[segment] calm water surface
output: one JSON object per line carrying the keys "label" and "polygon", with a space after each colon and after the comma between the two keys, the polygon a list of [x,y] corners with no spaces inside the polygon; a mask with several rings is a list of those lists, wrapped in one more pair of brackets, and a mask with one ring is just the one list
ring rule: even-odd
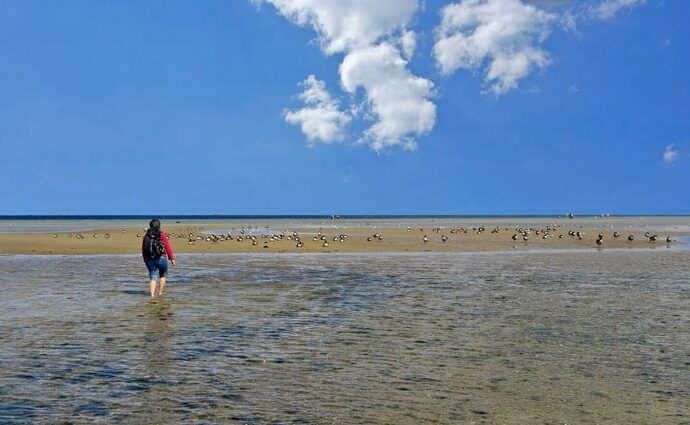
{"label": "calm water surface", "polygon": [[[678,232],[690,232],[690,216],[578,216],[571,220],[564,216],[540,217],[518,216],[504,216],[486,217],[458,216],[456,217],[379,217],[363,218],[355,217],[332,220],[326,217],[314,218],[282,218],[278,217],[264,218],[260,217],[250,218],[207,218],[199,219],[184,217],[164,219],[162,225],[177,223],[194,226],[203,226],[224,227],[229,231],[243,228],[261,230],[268,228],[277,230],[333,228],[350,227],[392,228],[421,227],[475,227],[484,226],[488,228],[499,227],[538,227],[550,225],[557,225],[565,229],[574,229],[581,227],[592,229],[609,229],[623,231]],[[35,232],[72,232],[85,231],[102,228],[134,227],[147,228],[150,218],[118,218],[84,219],[64,218],[42,219],[13,219],[0,217],[0,233]]]}
{"label": "calm water surface", "polygon": [[287,424],[618,423],[690,424],[690,250],[609,251],[581,252],[477,254],[255,255],[180,255],[164,299],[148,302],[144,264],[135,256],[0,257],[0,423],[198,423]]}

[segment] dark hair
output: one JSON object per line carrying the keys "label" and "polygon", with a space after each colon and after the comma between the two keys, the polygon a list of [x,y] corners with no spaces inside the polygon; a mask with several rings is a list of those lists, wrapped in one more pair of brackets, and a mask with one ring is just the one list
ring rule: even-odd
{"label": "dark hair", "polygon": [[159,230],[161,226],[161,221],[156,218],[155,218],[151,220],[149,224],[150,229],[157,229]]}

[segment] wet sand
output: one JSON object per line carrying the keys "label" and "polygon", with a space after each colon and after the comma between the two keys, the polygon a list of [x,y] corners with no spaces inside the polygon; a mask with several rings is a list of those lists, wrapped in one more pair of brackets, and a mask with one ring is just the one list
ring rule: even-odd
{"label": "wet sand", "polygon": [[[479,225],[467,226],[435,226],[432,222],[424,226],[385,227],[357,225],[353,226],[328,226],[290,227],[252,226],[232,228],[220,223],[164,224],[164,230],[168,233],[174,252],[180,253],[331,252],[486,252],[542,249],[649,248],[673,245],[666,242],[666,237],[671,236],[674,241],[679,237],[686,237],[689,233],[677,232],[659,233],[657,241],[651,242],[640,229],[619,231],[621,237],[614,237],[614,230],[603,230],[595,227],[538,225],[512,227],[505,225],[492,227]],[[57,232],[0,233],[0,254],[82,255],[93,254],[134,254],[140,252],[144,228],[130,225],[85,231]],[[601,232],[603,236],[601,247],[595,242]],[[568,233],[581,231],[581,239]],[[628,235],[634,235],[634,241],[628,241]]]}

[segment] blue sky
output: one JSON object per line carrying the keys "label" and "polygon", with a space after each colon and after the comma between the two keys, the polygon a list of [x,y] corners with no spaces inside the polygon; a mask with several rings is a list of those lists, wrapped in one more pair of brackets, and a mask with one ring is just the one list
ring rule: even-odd
{"label": "blue sky", "polygon": [[679,0],[522,1],[518,0],[379,0],[161,1],[48,2],[27,0],[3,1],[0,7],[0,214],[568,214],[690,214],[690,28],[686,24],[690,3]]}

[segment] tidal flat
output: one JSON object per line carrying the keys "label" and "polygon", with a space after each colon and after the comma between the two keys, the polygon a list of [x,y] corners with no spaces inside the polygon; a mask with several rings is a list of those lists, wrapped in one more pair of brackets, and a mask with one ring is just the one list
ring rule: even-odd
{"label": "tidal flat", "polygon": [[459,423],[540,424],[567,423],[690,424],[690,250],[661,248],[653,250],[574,250],[486,253],[179,254],[177,267],[172,269],[165,297],[148,299],[145,266],[138,255],[0,256],[0,423],[18,423],[381,424],[450,424]]}

